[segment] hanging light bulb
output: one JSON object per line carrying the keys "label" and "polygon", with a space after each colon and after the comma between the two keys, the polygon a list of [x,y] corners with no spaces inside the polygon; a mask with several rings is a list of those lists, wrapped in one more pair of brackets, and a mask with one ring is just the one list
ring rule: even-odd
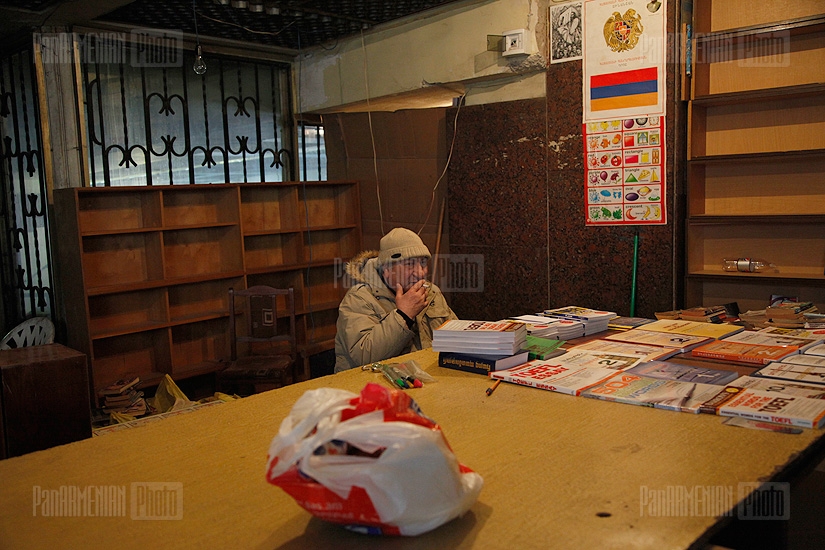
{"label": "hanging light bulb", "polygon": [[207,70],[206,64],[202,56],[201,47],[200,45],[197,45],[196,52],[196,57],[195,61],[193,65],[193,70],[196,74],[201,75],[205,74]]}
{"label": "hanging light bulb", "polygon": [[193,0],[193,14],[196,38],[196,57],[193,66],[193,71],[198,75],[202,75],[206,73],[207,67],[202,55],[201,47],[199,41],[199,35],[197,21],[196,0]]}

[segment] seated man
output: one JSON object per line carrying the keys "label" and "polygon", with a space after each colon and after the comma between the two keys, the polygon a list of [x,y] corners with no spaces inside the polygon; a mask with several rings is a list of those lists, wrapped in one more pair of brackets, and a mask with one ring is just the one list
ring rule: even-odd
{"label": "seated man", "polygon": [[346,270],[354,282],[340,303],[335,342],[336,372],[379,361],[431,346],[433,330],[446,321],[457,318],[436,286],[426,282],[431,254],[418,235],[406,228],[395,228],[381,239],[379,251],[363,251],[347,264]]}

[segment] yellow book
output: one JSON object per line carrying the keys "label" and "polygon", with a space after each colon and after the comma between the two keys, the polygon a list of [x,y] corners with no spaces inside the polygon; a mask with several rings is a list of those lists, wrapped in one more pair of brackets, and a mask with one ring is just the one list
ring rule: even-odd
{"label": "yellow book", "polygon": [[719,339],[742,331],[745,327],[723,323],[712,323],[681,320],[658,320],[644,325],[644,330],[696,336],[701,336]]}

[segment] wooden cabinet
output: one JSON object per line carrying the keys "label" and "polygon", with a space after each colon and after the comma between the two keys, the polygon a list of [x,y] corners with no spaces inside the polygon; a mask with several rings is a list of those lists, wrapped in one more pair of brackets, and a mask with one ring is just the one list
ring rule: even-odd
{"label": "wooden cabinet", "polygon": [[0,351],[0,458],[12,457],[92,437],[89,388],[87,372],[87,356],[77,351],[54,343],[44,345],[30,346]]}
{"label": "wooden cabinet", "polygon": [[[764,309],[773,293],[813,301],[825,311],[825,5],[819,0],[775,0],[750,5],[746,10],[738,0],[695,0],[694,5],[694,38],[691,100],[689,105],[687,254],[686,305],[708,305],[737,301],[742,309]],[[762,273],[724,272],[723,258],[758,258],[774,263],[777,269]]]}
{"label": "wooden cabinet", "polygon": [[95,391],[129,373],[138,374],[146,384],[156,383],[167,373],[178,379],[214,371],[221,366],[218,362],[229,357],[228,290],[261,284],[295,288],[299,347],[305,356],[333,348],[338,305],[345,292],[342,275],[344,262],[361,250],[361,234],[359,196],[356,182],[289,182],[275,183],[58,189],[54,194],[61,282],[69,344],[89,355]]}

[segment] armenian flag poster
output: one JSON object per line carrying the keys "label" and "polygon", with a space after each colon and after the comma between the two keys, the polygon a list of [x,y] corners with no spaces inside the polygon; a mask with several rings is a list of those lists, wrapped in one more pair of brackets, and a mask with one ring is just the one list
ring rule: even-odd
{"label": "armenian flag poster", "polygon": [[666,4],[664,0],[588,0],[584,2],[583,67],[584,122],[654,115],[664,116],[665,110]]}

